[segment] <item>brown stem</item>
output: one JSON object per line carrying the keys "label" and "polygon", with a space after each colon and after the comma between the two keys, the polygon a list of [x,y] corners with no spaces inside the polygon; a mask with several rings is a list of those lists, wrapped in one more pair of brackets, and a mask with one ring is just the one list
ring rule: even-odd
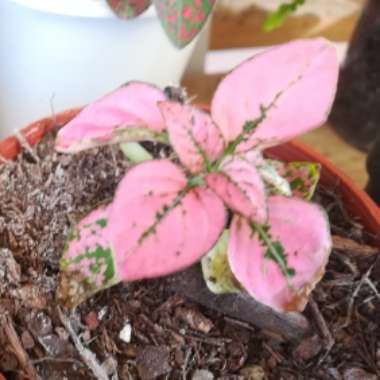
{"label": "brown stem", "polygon": [[283,336],[285,339],[296,341],[308,334],[310,327],[308,320],[302,315],[298,313],[279,313],[264,305],[256,301],[248,295],[240,294],[234,294],[216,295],[209,291],[203,279],[202,273],[199,265],[197,264],[182,272],[168,277],[167,282],[168,288],[172,291],[188,298],[202,305],[219,312],[227,316],[240,320]]}

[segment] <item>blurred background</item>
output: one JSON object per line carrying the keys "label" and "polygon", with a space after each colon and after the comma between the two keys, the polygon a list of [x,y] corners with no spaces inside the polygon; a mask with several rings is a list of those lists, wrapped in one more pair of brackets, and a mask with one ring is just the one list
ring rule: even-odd
{"label": "blurred background", "polygon": [[[328,38],[336,47],[342,66],[337,98],[328,124],[302,137],[303,141],[331,160],[361,187],[367,184],[366,158],[375,141],[380,121],[380,24],[380,0],[308,0],[286,19],[282,26],[270,32],[263,31],[263,24],[269,14],[288,0],[219,0],[212,18],[199,36],[186,49],[178,50],[166,38],[152,7],[139,18],[127,21],[118,19],[108,8],[105,0],[0,0],[0,83],[3,90],[0,99],[0,139],[41,118],[69,108],[83,106],[131,79],[139,79],[155,83],[161,86],[183,84],[198,103],[208,103],[221,77],[241,61],[268,47],[294,39],[321,36]],[[380,178],[380,140],[376,152],[372,154],[373,177]],[[380,198],[380,179],[377,183]]]}

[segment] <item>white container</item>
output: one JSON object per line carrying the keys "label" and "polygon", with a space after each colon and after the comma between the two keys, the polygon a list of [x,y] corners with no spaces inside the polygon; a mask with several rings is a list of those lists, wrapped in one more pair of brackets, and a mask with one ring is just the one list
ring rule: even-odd
{"label": "white container", "polygon": [[153,7],[140,17],[129,21],[118,20],[107,7],[105,0],[0,0],[0,139],[11,134],[33,121],[62,110],[87,104],[130,80],[142,80],[162,86],[178,84],[197,41],[194,41],[183,50],[176,49],[167,38],[160,24]]}

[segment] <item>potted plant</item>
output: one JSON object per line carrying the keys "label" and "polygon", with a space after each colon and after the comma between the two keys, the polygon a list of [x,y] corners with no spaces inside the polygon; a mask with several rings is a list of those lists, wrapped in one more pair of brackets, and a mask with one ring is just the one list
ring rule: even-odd
{"label": "potted plant", "polygon": [[[199,8],[204,16],[204,20],[197,19],[196,25],[190,36],[179,34],[175,46],[165,35],[159,18],[153,6],[148,7],[150,2],[123,1],[124,5],[144,3],[144,12],[137,18],[126,21],[118,18],[112,11],[106,0],[80,0],[62,1],[40,0],[1,1],[0,10],[1,38],[0,45],[0,54],[4,57],[2,65],[1,86],[6,92],[1,105],[0,136],[4,138],[33,120],[72,107],[89,103],[127,80],[136,79],[148,81],[162,86],[168,83],[178,84],[197,43],[198,34],[207,20],[206,7],[212,7],[213,2],[205,1],[200,2]],[[164,2],[159,2],[162,19],[168,7]],[[118,9],[115,1],[108,2]],[[18,109],[19,103],[23,103],[23,110]],[[186,18],[186,25],[193,21]],[[17,32],[22,24],[22,33]],[[172,41],[176,41],[172,30]],[[206,30],[203,38],[208,39]],[[204,50],[196,53],[205,54]],[[101,77],[102,81],[94,80]]]}
{"label": "potted plant", "polygon": [[[30,376],[35,376],[35,365],[47,376],[59,375],[59,360],[77,360],[72,351],[79,352],[79,366],[88,378],[87,366],[97,378],[106,379],[116,373],[146,379],[161,376],[198,376],[231,375],[242,369],[242,378],[249,378],[254,373],[277,378],[290,372],[275,363],[269,364],[265,355],[244,369],[248,356],[245,337],[232,338],[223,328],[232,326],[217,315],[206,317],[181,299],[169,298],[161,304],[162,288],[167,286],[203,303],[212,302],[208,306],[260,326],[297,343],[294,355],[304,362],[323,354],[319,335],[303,336],[311,329],[303,315],[286,312],[303,311],[311,291],[322,277],[333,244],[324,210],[310,200],[319,177],[319,164],[287,161],[316,159],[323,164],[322,183],[341,195],[348,211],[356,217],[355,222],[334,220],[333,228],[349,229],[349,234],[334,239],[334,249],[357,253],[370,281],[377,249],[348,238],[354,232],[360,235],[359,220],[372,236],[372,243],[378,245],[379,211],[368,198],[327,162],[298,144],[277,145],[325,121],[334,96],[338,69],[335,52],[323,39],[294,41],[259,55],[243,63],[222,81],[214,96],[210,114],[194,106],[172,89],[164,91],[142,82],[131,82],[82,110],[59,115],[56,122],[65,125],[58,132],[55,145],[58,150],[75,156],[58,155],[46,146],[41,148],[46,160],[56,162],[62,159],[49,182],[42,181],[45,189],[57,180],[61,191],[65,176],[63,167],[72,167],[77,178],[90,177],[89,185],[80,185],[87,195],[78,194],[78,189],[71,189],[69,194],[78,196],[78,202],[102,203],[89,213],[68,233],[62,220],[66,215],[72,226],[83,211],[64,207],[70,200],[53,202],[59,214],[44,231],[58,230],[57,240],[69,236],[60,263],[61,276],[57,295],[65,305],[72,307],[81,303],[75,312],[86,328],[53,304],[41,305],[39,297],[27,300],[23,284],[17,284],[17,260],[6,252],[10,294],[39,310],[26,327],[40,346],[53,356],[30,359],[11,317],[1,324],[7,337],[13,336],[12,347],[18,347],[24,362],[22,370]],[[96,170],[94,159],[112,155],[110,151],[89,149],[89,156],[79,151],[101,145],[123,143],[122,148],[129,164],[139,162],[123,174],[113,174],[117,187],[115,196],[110,198],[109,178],[105,170]],[[311,307],[329,353],[340,337],[333,338],[317,302],[311,300]],[[271,335],[262,345],[293,357],[291,344]],[[114,287],[116,283],[166,275],[180,270],[184,271],[161,281]],[[340,369],[345,375],[354,372],[371,376],[360,360],[353,369],[346,359]],[[55,123],[49,118],[31,126],[28,134],[43,133]],[[186,346],[198,345],[197,367],[190,367],[186,357]],[[52,276],[57,286],[57,263],[50,257],[41,279]],[[329,371],[331,361],[321,365],[316,361],[301,371]],[[133,358],[122,367],[115,368],[115,357]],[[114,164],[107,168],[114,173],[120,172],[119,157],[114,157]],[[352,274],[355,269],[346,257],[342,270]],[[329,268],[326,286],[333,286],[334,274]],[[101,343],[92,341],[91,334],[101,332]],[[29,160],[40,160],[40,156],[29,149]],[[35,187],[31,197],[45,198]],[[65,346],[72,356],[54,350]],[[10,139],[0,147],[1,152],[15,140]],[[87,176],[77,170],[87,164]],[[225,356],[226,363],[209,360]],[[67,333],[74,346],[69,350]],[[185,269],[202,259],[202,271],[199,264]],[[146,341],[136,349],[133,343]],[[93,198],[92,190],[103,198]],[[94,347],[97,357],[86,346]],[[77,215],[74,222],[67,213]],[[107,354],[98,350],[105,345]],[[193,293],[193,279],[198,287]],[[112,327],[116,323],[116,338]],[[207,364],[200,358],[207,356]],[[109,328],[100,330],[102,324]],[[319,297],[320,289],[313,296]],[[313,91],[317,83],[319,91]]]}

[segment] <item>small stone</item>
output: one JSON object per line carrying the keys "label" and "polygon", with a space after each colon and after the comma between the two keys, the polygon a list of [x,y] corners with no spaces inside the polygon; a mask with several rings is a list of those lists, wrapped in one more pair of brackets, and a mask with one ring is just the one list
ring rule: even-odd
{"label": "small stone", "polygon": [[26,330],[22,332],[21,337],[21,341],[23,346],[25,350],[29,350],[33,348],[35,344],[33,338],[29,332],[29,331]]}
{"label": "small stone", "polygon": [[322,348],[322,343],[318,335],[315,335],[310,337],[303,340],[294,351],[294,355],[297,360],[306,361],[307,361],[318,355]]}
{"label": "small stone", "polygon": [[169,363],[170,357],[170,352],[168,348],[164,346],[145,346],[138,354],[136,360],[136,364],[137,370],[139,375],[142,380],[147,380],[154,379],[159,376],[163,375],[171,371],[171,367]]}
{"label": "small stone", "polygon": [[192,380],[214,380],[214,375],[210,371],[203,369],[199,370],[196,370],[193,375],[191,379]]}
{"label": "small stone", "polygon": [[264,370],[261,366],[255,365],[253,366],[247,367],[242,369],[240,372],[240,374],[244,376],[246,379],[247,380],[267,380],[267,377]]}
{"label": "small stone", "polygon": [[127,323],[120,332],[119,334],[119,338],[124,342],[126,343],[130,343],[131,342],[132,332],[132,327],[130,323]]}
{"label": "small stone", "polygon": [[96,330],[99,325],[98,317],[96,313],[93,311],[89,312],[85,318],[85,322],[90,331],[92,331]]}
{"label": "small stone", "polygon": [[343,375],[343,379],[346,380],[376,380],[377,376],[374,374],[369,373],[359,368],[351,368],[345,370]]}

